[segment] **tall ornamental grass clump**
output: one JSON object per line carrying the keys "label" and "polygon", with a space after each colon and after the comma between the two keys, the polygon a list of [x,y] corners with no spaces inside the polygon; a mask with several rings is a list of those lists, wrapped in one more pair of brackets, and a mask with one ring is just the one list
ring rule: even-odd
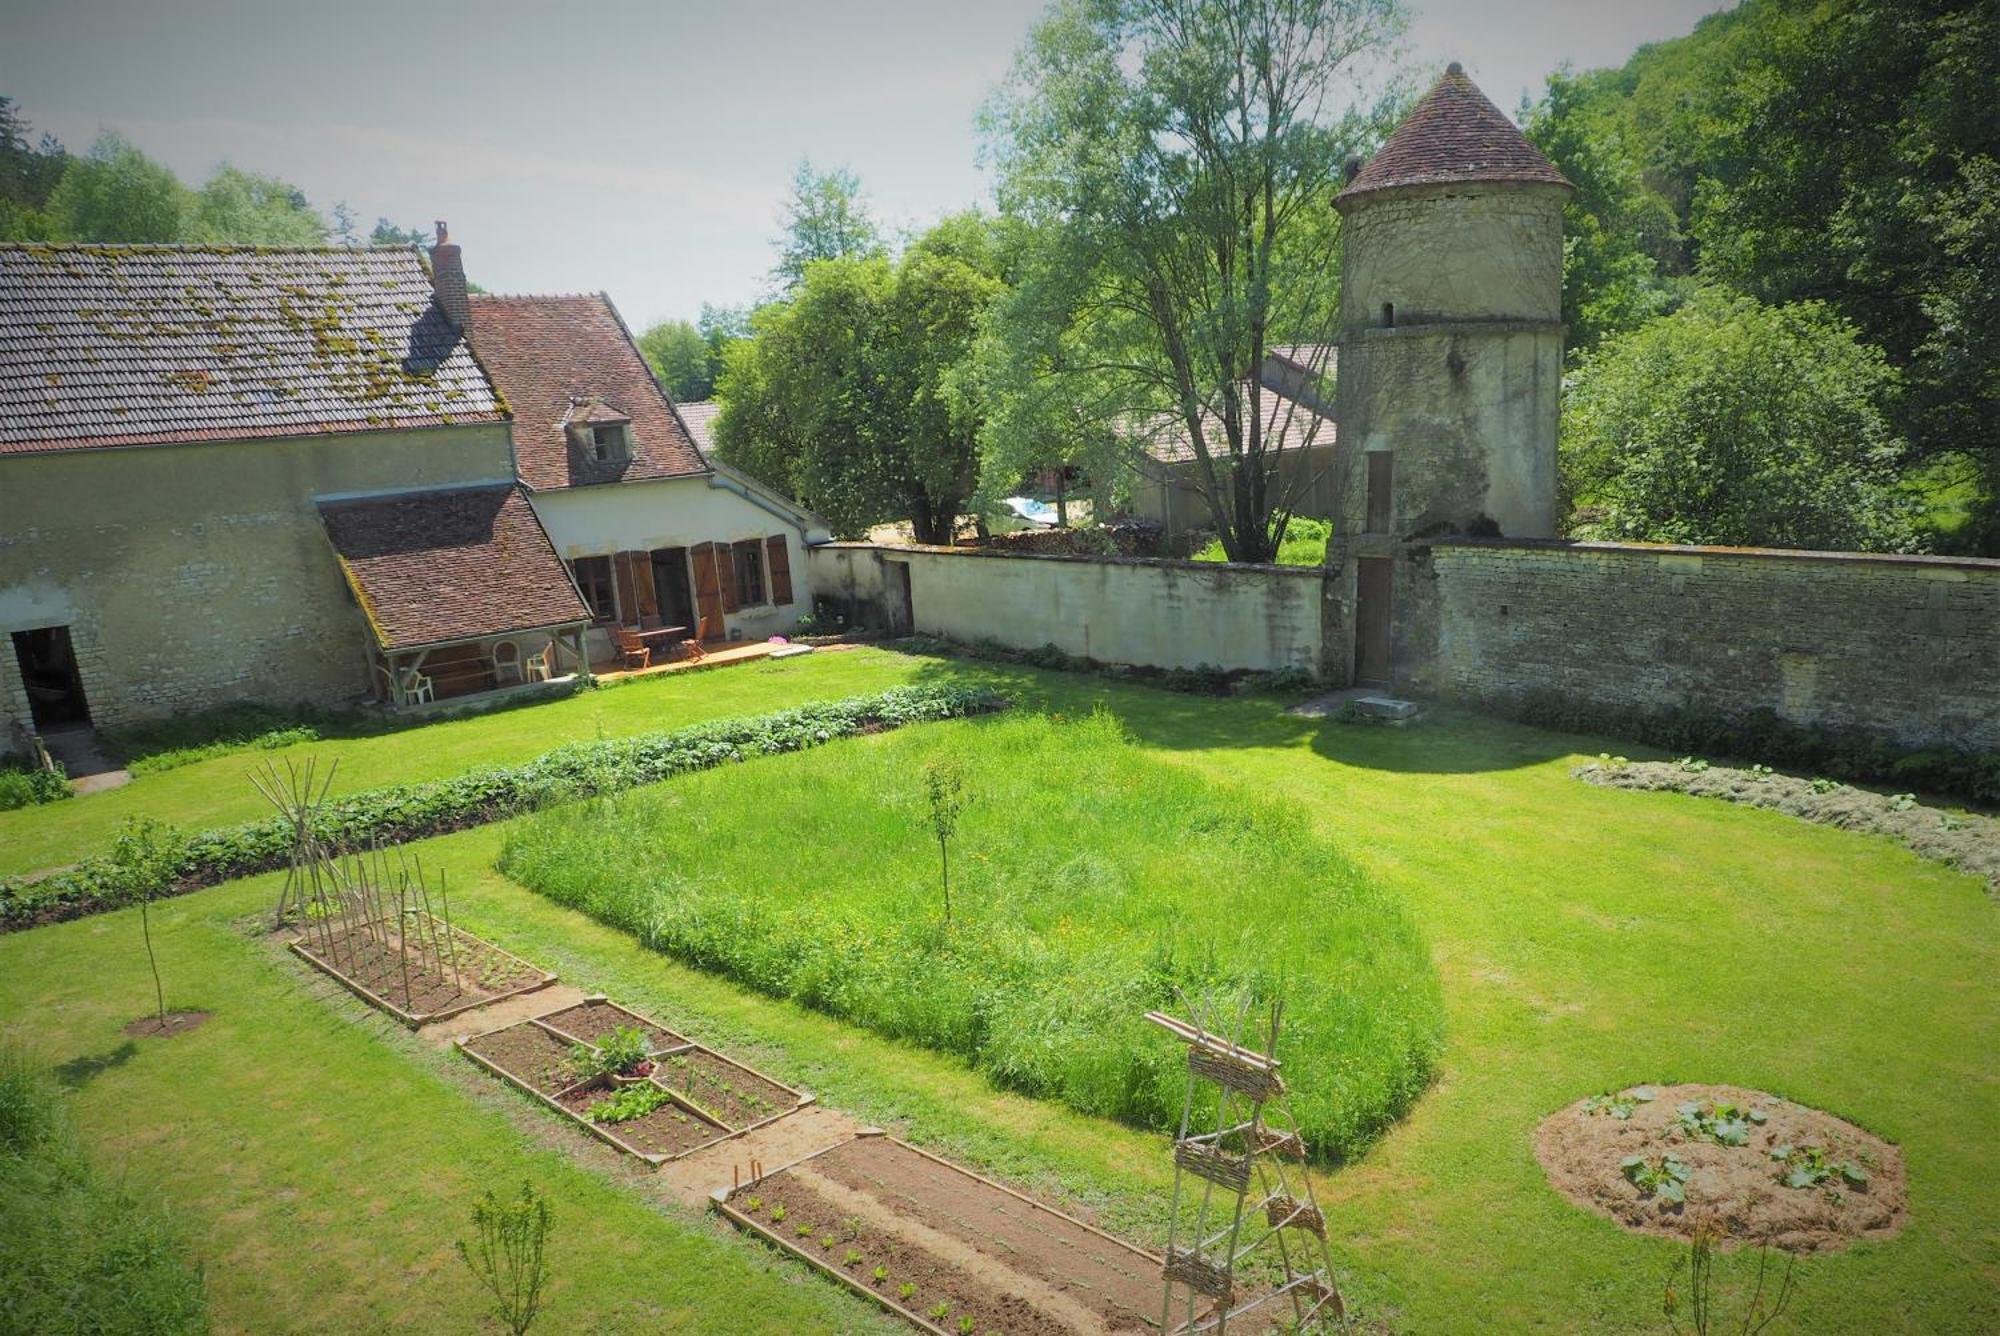
{"label": "tall ornamental grass clump", "polygon": [[128,1333],[161,1336],[209,1331],[204,1281],[165,1214],[103,1177],[78,1148],[65,1097],[48,1074],[15,1049],[0,1048],[0,1332]]}
{"label": "tall ornamental grass clump", "polygon": [[[1365,878],[1293,809],[1146,754],[1105,714],[1076,721],[1038,715],[932,725],[920,734],[882,736],[695,776],[656,790],[547,809],[511,833],[501,863],[509,875],[687,962],[895,1037],[963,1056],[1004,1086],[1156,1129],[1174,1126],[1183,1092],[1184,1048],[1143,1022],[1144,1010],[1252,996],[1287,1000],[1280,1057],[1315,1158],[1338,1159],[1359,1151],[1428,1085],[1441,1042],[1440,990],[1423,941],[1399,905]],[[923,763],[941,749],[962,760],[965,802],[952,843],[952,917],[941,914]]]}

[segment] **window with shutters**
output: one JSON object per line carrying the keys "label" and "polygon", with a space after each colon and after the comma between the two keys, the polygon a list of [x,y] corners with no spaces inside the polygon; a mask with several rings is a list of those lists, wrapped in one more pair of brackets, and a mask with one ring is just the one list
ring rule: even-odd
{"label": "window with shutters", "polygon": [[616,620],[617,612],[610,556],[605,556],[578,557],[569,564],[579,589],[594,618],[599,621]]}
{"label": "window with shutters", "polygon": [[734,543],[731,547],[736,598],[739,607],[762,604],[767,601],[763,562],[764,540],[752,539]]}
{"label": "window with shutters", "polygon": [[765,540],[767,564],[770,578],[771,602],[775,605],[791,605],[794,600],[787,543],[783,535],[772,535]]}

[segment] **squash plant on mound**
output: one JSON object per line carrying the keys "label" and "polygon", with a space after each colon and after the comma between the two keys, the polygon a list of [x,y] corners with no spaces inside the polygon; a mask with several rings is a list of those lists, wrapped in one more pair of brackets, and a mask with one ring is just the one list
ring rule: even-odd
{"label": "squash plant on mound", "polygon": [[[1180,998],[1285,997],[1282,1057],[1302,1128],[1317,1159],[1347,1158],[1410,1105],[1429,1082],[1441,1042],[1441,995],[1424,943],[1398,903],[1370,884],[1293,810],[1146,756],[1105,715],[1075,720],[1043,716],[933,726],[692,776],[642,792],[548,809],[509,835],[501,866],[512,877],[682,960],[890,1035],[965,1056],[999,1083],[1084,1110],[1166,1130],[1179,1118],[1185,1050],[1142,1020],[1147,1007],[1181,1008]],[[926,763],[948,756],[963,774],[965,804],[951,843],[951,919],[945,918],[925,784]]]}

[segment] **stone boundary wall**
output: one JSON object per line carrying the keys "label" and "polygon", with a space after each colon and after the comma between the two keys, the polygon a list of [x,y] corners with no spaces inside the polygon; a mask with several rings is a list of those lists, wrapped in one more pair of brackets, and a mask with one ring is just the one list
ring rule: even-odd
{"label": "stone boundary wall", "polygon": [[1649,713],[1683,706],[1729,718],[1768,709],[1789,721],[1919,746],[2000,749],[2000,561],[1729,548],[1520,540],[1449,539],[1430,548],[1438,641],[1422,683],[1441,696],[1503,709],[1531,698],[1564,697],[1599,707]]}
{"label": "stone boundary wall", "polygon": [[901,547],[835,542],[808,549],[814,597],[898,634],[932,634],[964,641],[989,640],[1024,650],[1053,644],[1067,653],[1104,662],[1167,669],[1212,665],[1231,670],[1268,671],[1287,668],[1321,671],[1324,583],[1321,569],[1094,556],[1003,554],[972,549]]}

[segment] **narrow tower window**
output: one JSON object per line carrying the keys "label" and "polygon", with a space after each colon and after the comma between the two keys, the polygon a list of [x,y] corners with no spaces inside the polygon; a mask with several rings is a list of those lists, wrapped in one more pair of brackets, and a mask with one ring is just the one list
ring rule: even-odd
{"label": "narrow tower window", "polygon": [[1395,311],[1394,304],[1385,302],[1381,309],[1381,325],[1385,328],[1393,328],[1395,324]]}
{"label": "narrow tower window", "polygon": [[1389,532],[1393,523],[1391,505],[1393,456],[1390,451],[1382,450],[1367,453],[1367,478],[1364,532],[1376,534]]}

